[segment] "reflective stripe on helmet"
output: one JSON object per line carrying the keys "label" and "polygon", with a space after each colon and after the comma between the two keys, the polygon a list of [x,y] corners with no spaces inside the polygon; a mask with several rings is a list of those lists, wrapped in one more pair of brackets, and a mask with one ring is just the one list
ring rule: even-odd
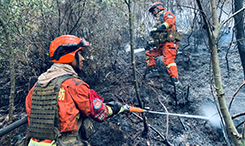
{"label": "reflective stripe on helmet", "polygon": [[71,63],[74,59],[76,52],[80,51],[79,50],[89,46],[89,42],[87,42],[83,37],[82,39],[76,36],[70,35],[63,35],[56,38],[52,41],[50,45],[49,54],[53,63]]}
{"label": "reflective stripe on helmet", "polygon": [[168,69],[172,66],[176,66],[176,63],[172,63],[166,66],[167,70]]}
{"label": "reflective stripe on helmet", "polygon": [[60,58],[61,57],[65,55],[75,51],[79,49],[81,47],[88,47],[89,45],[89,44],[83,37],[80,42],[77,45],[76,43],[72,44],[59,45],[54,52],[53,57],[52,55],[51,60],[59,60]]}
{"label": "reflective stripe on helmet", "polygon": [[31,139],[28,145],[29,146],[56,146],[56,144],[54,140],[53,139],[52,143],[49,143],[37,142]]}

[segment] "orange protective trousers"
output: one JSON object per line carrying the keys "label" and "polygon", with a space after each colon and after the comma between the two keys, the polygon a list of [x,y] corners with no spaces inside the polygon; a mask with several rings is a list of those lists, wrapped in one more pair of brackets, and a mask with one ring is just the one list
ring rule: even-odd
{"label": "orange protective trousers", "polygon": [[158,57],[162,55],[163,62],[166,67],[168,71],[169,76],[172,78],[178,78],[178,72],[177,67],[175,61],[175,59],[177,51],[178,45],[176,43],[170,42],[166,42],[162,44],[161,44],[159,48],[160,49],[153,49],[146,51],[146,58],[147,66],[150,67],[156,67],[156,65],[154,57]]}

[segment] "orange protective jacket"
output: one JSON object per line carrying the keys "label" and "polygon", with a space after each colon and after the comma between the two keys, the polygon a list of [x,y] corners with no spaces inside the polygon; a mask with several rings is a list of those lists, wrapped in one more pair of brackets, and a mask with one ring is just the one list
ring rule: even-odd
{"label": "orange protective jacket", "polygon": [[[88,117],[90,114],[90,104],[89,93],[90,89],[88,84],[87,84],[81,80],[76,78],[69,78],[71,79],[66,79],[61,85],[59,93],[58,102],[58,108],[60,123],[60,132],[75,132],[78,130],[77,127],[78,120],[76,117],[80,111],[82,117]],[[28,123],[30,126],[30,120],[32,101],[32,94],[34,87],[32,87],[32,88],[29,92],[26,98],[26,111],[28,118]],[[50,140],[46,140],[46,142],[50,142]]]}
{"label": "orange protective jacket", "polygon": [[156,18],[156,22],[152,29],[156,29],[160,24],[164,24],[165,25],[167,29],[166,28],[167,33],[169,30],[176,31],[176,22],[175,15],[169,11],[168,11],[164,13],[164,11],[160,11],[162,12],[159,12],[159,14],[157,14]]}
{"label": "orange protective jacket", "polygon": [[[176,55],[178,46],[177,42],[170,42],[166,41],[163,43],[159,44],[159,48],[155,49],[152,49],[148,51],[146,51],[146,60],[148,67],[152,67],[154,66],[156,67],[155,59],[154,58],[162,55],[164,65],[167,67],[169,76],[172,78],[178,78],[178,72],[175,60]],[[153,29],[156,29],[160,24],[164,24],[166,27],[166,32],[171,31],[176,31],[176,22],[175,15],[172,13],[168,11],[164,13],[164,11],[162,11],[157,15],[156,20],[157,20],[155,25],[154,25]]]}

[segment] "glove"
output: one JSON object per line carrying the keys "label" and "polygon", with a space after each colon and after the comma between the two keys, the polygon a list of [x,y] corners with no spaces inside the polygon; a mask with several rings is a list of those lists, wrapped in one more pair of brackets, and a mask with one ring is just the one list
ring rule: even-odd
{"label": "glove", "polygon": [[149,34],[149,36],[153,38],[156,32],[157,32],[155,28],[154,30],[151,30]]}
{"label": "glove", "polygon": [[162,25],[157,26],[157,30],[158,32],[162,32],[165,31],[166,27],[164,24],[160,24]]}
{"label": "glove", "polygon": [[118,102],[113,101],[106,103],[106,105],[108,109],[108,113],[107,117],[113,116],[113,115],[122,113],[123,111],[124,113],[124,109],[123,106]]}
{"label": "glove", "polygon": [[149,50],[154,47],[156,46],[151,42],[147,42],[145,48],[145,50]]}

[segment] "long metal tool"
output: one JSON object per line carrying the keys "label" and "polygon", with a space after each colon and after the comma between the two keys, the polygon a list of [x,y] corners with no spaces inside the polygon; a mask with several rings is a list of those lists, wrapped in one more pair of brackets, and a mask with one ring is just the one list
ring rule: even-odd
{"label": "long metal tool", "polygon": [[191,118],[204,119],[208,120],[209,118],[204,116],[194,115],[181,114],[171,113],[162,112],[152,111],[147,111],[147,110],[144,112],[149,113],[157,114],[168,115],[182,117]]}
{"label": "long metal tool", "polygon": [[210,118],[208,117],[203,116],[195,115],[179,114],[173,113],[160,112],[156,111],[152,111],[144,109],[142,109],[137,107],[133,107],[126,105],[123,106],[123,107],[125,111],[132,112],[141,113],[145,113],[143,112],[148,113],[156,114],[167,115],[182,117],[191,118],[203,119],[207,120]]}

